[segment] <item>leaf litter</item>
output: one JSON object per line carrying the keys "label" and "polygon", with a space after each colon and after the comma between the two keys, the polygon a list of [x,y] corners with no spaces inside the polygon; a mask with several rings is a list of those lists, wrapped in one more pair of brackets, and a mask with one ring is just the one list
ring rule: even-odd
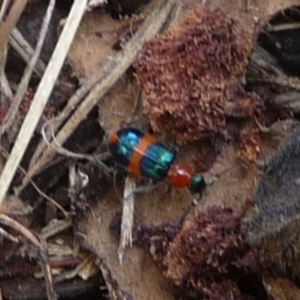
{"label": "leaf litter", "polygon": [[[297,3],[293,1],[278,1],[259,3],[252,1],[207,1],[205,8],[199,8],[198,2],[190,0],[180,5],[172,12],[168,30],[147,44],[139,54],[142,59],[146,59],[149,51],[155,56],[156,44],[163,43],[161,49],[172,49],[172,43],[179,47],[175,39],[165,40],[174,32],[184,32],[185,20],[196,14],[220,17],[237,27],[243,42],[237,38],[237,45],[248,49],[239,72],[217,80],[210,68],[201,71],[209,73],[212,90],[205,96],[196,89],[188,94],[179,80],[161,64],[156,67],[138,58],[134,64],[137,74],[130,68],[125,67],[104,92],[97,91],[88,109],[82,110],[80,120],[84,120],[78,130],[74,130],[80,122],[71,122],[64,137],[56,139],[60,143],[67,140],[64,146],[71,151],[94,153],[105,151],[107,146],[100,144],[101,139],[130,121],[134,125],[148,131],[150,125],[160,139],[166,144],[185,143],[179,147],[179,158],[195,166],[196,171],[203,172],[208,180],[232,165],[236,166],[206,191],[196,208],[190,209],[193,198],[188,192],[171,189],[163,182],[156,185],[154,189],[135,195],[134,221],[132,231],[132,247],[123,248],[122,265],[118,257],[122,208],[123,178],[122,174],[107,177],[93,162],[92,156],[88,163],[80,161],[76,166],[76,179],[72,188],[67,182],[68,158],[54,158],[55,151],[39,162],[39,155],[32,155],[37,161],[29,163],[31,153],[26,154],[23,163],[25,167],[39,165],[34,172],[29,169],[26,180],[21,184],[23,177],[21,172],[14,178],[13,187],[22,186],[16,190],[30,212],[22,224],[37,234],[42,230],[43,218],[32,218],[38,212],[47,216],[47,220],[59,219],[53,232],[54,236],[48,244],[41,241],[41,257],[30,247],[18,252],[42,261],[46,275],[50,265],[53,274],[47,275],[48,299],[54,299],[52,277],[57,281],[76,276],[88,261],[91,269],[97,265],[101,271],[111,299],[175,299],[199,296],[209,299],[244,299],[246,293],[256,299],[267,299],[267,294],[280,299],[280,289],[296,295],[298,291],[291,281],[269,277],[269,270],[282,272],[291,279],[290,272],[297,278],[297,257],[292,252],[298,246],[294,242],[294,227],[298,225],[296,209],[292,211],[279,230],[264,220],[274,220],[264,215],[263,203],[267,199],[260,194],[256,183],[263,173],[253,163],[259,159],[269,158],[292,133],[297,121],[274,122],[279,118],[290,119],[294,110],[283,109],[280,102],[277,108],[266,104],[266,94],[257,81],[266,82],[263,71],[258,78],[253,75],[259,60],[250,61],[250,68],[246,59],[261,30],[275,13]],[[77,94],[78,103],[68,110],[75,110],[79,102],[95,85],[99,71],[121,58],[121,54],[146,18],[160,1],[154,1],[143,8],[138,16],[111,19],[106,12],[96,10],[85,14],[67,59],[80,85],[89,87]],[[196,123],[197,107],[186,104],[191,94],[196,100],[199,95],[211,102],[217,84],[222,92],[218,97],[222,104],[217,111],[215,106],[205,109],[215,117],[222,115],[220,124],[208,118],[205,125]],[[42,191],[50,192],[63,208],[69,207],[76,218],[65,220],[61,212],[49,204],[44,209],[42,198],[29,184],[32,175]],[[268,77],[268,84],[279,94],[297,87],[297,78],[290,79],[277,65],[277,72],[281,77]],[[54,267],[55,263],[44,255],[53,248],[58,265],[73,267],[73,272],[62,274]],[[14,216],[15,206],[7,205],[15,201],[11,196],[1,206],[1,214]],[[216,45],[212,49],[204,48],[204,54],[214,57],[219,53],[222,62],[223,52]],[[18,247],[14,246],[5,250],[7,264],[16,260],[14,253]],[[248,279],[255,277],[256,293],[244,284]],[[6,296],[14,289],[8,283],[0,287]],[[146,67],[150,81],[143,81],[141,69]],[[146,179],[134,178],[138,185],[150,185]],[[22,264],[21,275],[29,267],[24,260],[18,260]],[[244,88],[249,78],[251,93]],[[103,284],[99,278],[92,285],[97,286]],[[33,154],[37,142],[28,148]],[[2,274],[10,274],[15,268],[9,268]],[[200,73],[191,70],[190,75],[197,77]],[[70,246],[57,248],[62,241]],[[199,128],[204,138],[198,142]],[[248,207],[254,207],[254,213],[246,212]],[[91,258],[80,247],[94,254]],[[59,283],[55,282],[55,288],[61,293]],[[173,96],[169,97],[164,89],[169,89]],[[263,133],[264,124],[271,125]],[[81,285],[73,278],[73,286]],[[59,120],[61,108],[56,108]],[[88,178],[88,186],[83,183],[84,178]],[[14,293],[7,297],[18,299]],[[266,180],[263,174],[260,186]],[[82,275],[90,281],[91,275]],[[211,35],[218,37],[213,28]],[[290,197],[284,195],[279,202]],[[153,84],[158,79],[162,81],[157,85]],[[188,70],[183,62],[182,70]],[[45,134],[51,138],[51,130]],[[189,114],[183,106],[191,109]],[[268,109],[272,109],[270,114],[265,113]],[[168,114],[173,109],[170,120]],[[77,293],[70,288],[69,293]],[[279,267],[273,265],[280,261]],[[176,92],[183,97],[176,97]],[[41,170],[50,165],[46,171]],[[105,162],[112,165],[109,159]],[[34,285],[40,286],[37,280]]]}

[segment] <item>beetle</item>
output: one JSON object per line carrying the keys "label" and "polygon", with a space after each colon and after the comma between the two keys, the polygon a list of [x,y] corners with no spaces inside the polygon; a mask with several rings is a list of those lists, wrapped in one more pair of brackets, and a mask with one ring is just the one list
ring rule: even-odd
{"label": "beetle", "polygon": [[145,133],[135,128],[124,128],[110,135],[108,142],[109,149],[113,158],[117,164],[121,166],[131,173],[137,175],[149,178],[156,182],[164,180],[168,181],[171,185],[177,188],[188,188],[191,194],[199,193],[201,195],[206,188],[206,184],[203,175],[194,172],[193,168],[186,164],[176,161],[176,152],[167,147],[156,139],[153,135]]}

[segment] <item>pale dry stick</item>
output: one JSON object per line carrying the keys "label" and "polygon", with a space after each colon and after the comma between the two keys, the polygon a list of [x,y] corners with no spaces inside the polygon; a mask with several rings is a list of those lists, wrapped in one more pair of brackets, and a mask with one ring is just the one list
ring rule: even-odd
{"label": "pale dry stick", "polygon": [[280,94],[276,96],[275,96],[273,100],[276,105],[286,105],[293,104],[297,102],[300,102],[300,93],[298,92],[288,92]]}
{"label": "pale dry stick", "polygon": [[[65,211],[63,207],[52,198],[50,197],[41,190],[40,189],[35,183],[32,179],[30,182],[34,188],[40,195],[41,196],[47,200],[63,213],[66,219],[70,218],[69,217],[69,214]],[[20,168],[25,175],[26,171],[22,168]]]}
{"label": "pale dry stick", "polygon": [[[35,95],[15,143],[8,160],[0,177],[0,204],[1,204],[6,194],[14,175],[26,149],[48,99],[64,61],[78,27],[86,8],[87,0],[75,0],[73,4],[65,25],[56,47]],[[22,2],[24,1],[17,1],[14,3]]]}
{"label": "pale dry stick", "polygon": [[[8,83],[8,81],[5,74],[5,69],[7,53],[7,49],[5,46],[4,52],[2,56],[2,58],[0,58],[0,87],[1,95],[0,101],[1,105],[6,104],[7,100],[11,98],[12,96],[12,92]],[[0,24],[2,23],[4,16],[5,15],[9,5],[10,5],[10,0],[4,0],[2,4],[0,14]]]}
{"label": "pale dry stick", "polygon": [[268,133],[272,131],[272,128],[271,127],[267,127],[259,122],[259,120],[255,117],[254,116],[254,120],[256,124],[258,127],[258,128],[261,133]]}
{"label": "pale dry stick", "polygon": [[106,174],[110,174],[114,173],[114,170],[103,163],[104,159],[105,160],[112,156],[111,155],[109,151],[95,155],[91,155],[82,153],[76,153],[68,150],[62,147],[57,141],[54,135],[54,133],[52,130],[52,135],[53,143],[49,144],[49,147],[51,147],[58,153],[65,156],[74,158],[79,159],[84,159],[96,164],[101,167],[103,171],[105,171]]}
{"label": "pale dry stick", "polygon": [[11,0],[6,0],[2,1],[2,3],[0,13],[0,25],[3,21],[4,17],[6,14],[8,8],[11,2]]}
{"label": "pale dry stick", "polygon": [[[35,190],[36,190],[38,194],[47,200],[63,213],[66,219],[70,218],[69,217],[69,215],[62,206],[58,203],[52,198],[50,197],[46,194],[37,186],[33,180],[30,180],[30,182]],[[8,157],[8,154],[5,149],[1,148],[1,153],[7,157]],[[19,165],[19,170],[24,174],[26,174],[26,171],[20,166]],[[17,194],[16,191],[15,194]]]}
{"label": "pale dry stick", "polygon": [[44,139],[40,141],[40,142],[35,151],[32,157],[29,165],[29,169],[36,165],[39,158],[49,144],[45,141],[49,141],[53,140],[53,136],[52,131],[57,132],[57,131],[77,108],[79,104],[86,95],[95,87],[98,82],[102,80],[103,76],[103,72],[101,71],[98,73],[96,73],[87,80],[87,82],[77,90],[67,102],[66,107],[62,110],[58,116],[52,119],[45,123],[42,130],[44,131],[43,134]]}
{"label": "pale dry stick", "polygon": [[266,29],[269,32],[275,32],[289,30],[299,29],[300,27],[300,22],[290,22],[292,23],[283,24],[279,24],[273,25],[269,24]]}
{"label": "pale dry stick", "polygon": [[134,192],[136,188],[136,183],[134,178],[130,176],[127,176],[125,182],[124,186],[122,215],[121,226],[121,236],[118,251],[118,256],[120,264],[122,264],[125,250],[128,245],[131,247],[132,245],[132,230],[134,222],[134,204],[135,196]]}
{"label": "pale dry stick", "polygon": [[8,42],[10,33],[15,26],[28,1],[29,0],[24,0],[22,1],[14,1],[13,5],[5,21],[1,24],[0,29],[0,42],[1,40],[0,47],[0,60],[2,57]]}
{"label": "pale dry stick", "polygon": [[[66,218],[70,218],[69,217],[68,213],[64,210],[62,206],[58,204],[55,200],[47,195],[37,186],[33,180],[30,181],[30,182],[35,190],[43,197],[51,203],[64,214]],[[0,147],[0,149],[2,153],[2,154],[6,159],[9,155],[8,152],[3,148]],[[24,174],[26,174],[26,171],[20,166],[19,165],[19,170]],[[15,194],[17,194],[16,191]]]}
{"label": "pale dry stick", "polygon": [[[99,82],[81,104],[62,128],[56,138],[58,143],[62,145],[66,140],[74,131],[75,128],[85,119],[87,115],[105,94],[119,79],[125,72],[132,63],[145,42],[152,38],[162,27],[176,4],[177,0],[171,0],[167,1],[161,0],[153,11],[144,22],[142,26],[125,46],[122,52],[108,62],[101,71],[101,75],[99,77]],[[38,172],[46,167],[52,159],[55,153],[52,147],[48,147],[48,149],[44,151],[42,155],[31,168],[30,168],[19,189],[20,191],[28,184],[28,180],[38,173]]]}
{"label": "pale dry stick", "polygon": [[295,78],[286,76],[278,77],[270,76],[266,76],[264,77],[257,78],[251,77],[249,77],[248,82],[255,83],[266,83],[280,86],[285,88],[289,88],[294,90],[296,91],[300,91],[300,82],[298,78]]}
{"label": "pale dry stick", "polygon": [[[94,75],[86,84],[78,89],[75,93],[67,102],[68,103],[61,113],[55,118],[48,121],[43,125],[44,137],[40,142],[35,151],[32,157],[29,165],[29,169],[36,165],[38,160],[49,144],[51,140],[51,135],[52,131],[57,131],[65,121],[78,106],[80,102],[97,83],[100,80]],[[49,126],[49,129],[46,127]],[[44,129],[47,128],[47,130]]]}
{"label": "pale dry stick", "polygon": [[[52,198],[50,197],[41,190],[40,189],[35,183],[32,179],[30,182],[34,188],[38,193],[52,204],[64,214],[65,218],[69,218],[69,215],[63,207]],[[26,173],[24,169],[22,169],[23,173]]]}
{"label": "pale dry stick", "polygon": [[41,238],[40,237],[41,242],[40,253],[40,260],[41,268],[45,278],[47,295],[48,300],[56,300],[57,298],[54,289],[53,278],[48,256],[47,249],[47,245],[46,241]]}
{"label": "pale dry stick", "polygon": [[[16,28],[14,28],[11,33],[9,40],[9,43],[12,48],[23,58],[25,62],[29,64],[29,62],[31,58],[34,54],[34,50],[31,46],[26,40],[23,36],[21,32]],[[39,58],[36,63],[34,70],[37,76],[42,77],[46,69],[46,66],[43,61]]]}
{"label": "pale dry stick", "polygon": [[21,224],[9,217],[3,214],[0,214],[0,223],[13,229],[21,234],[25,237],[34,245],[40,249],[41,246],[39,241],[37,237],[34,234]]}
{"label": "pale dry stick", "polygon": [[[73,255],[73,250],[71,246],[69,246],[62,244],[57,244],[56,242],[52,242],[50,240],[47,244],[48,255],[51,256],[68,256]],[[39,235],[40,239],[42,238]]]}
{"label": "pale dry stick", "polygon": [[[96,164],[101,167],[103,171],[104,171],[108,174],[113,172],[114,171],[102,162],[107,159],[112,155],[108,151],[95,155],[91,155],[83,153],[76,153],[66,149],[61,146],[57,141],[54,135],[53,129],[51,132],[52,136],[52,139],[54,143],[50,144],[46,136],[46,134],[43,126],[41,133],[44,140],[46,144],[58,153],[64,156],[73,158],[78,159],[84,159]],[[17,196],[21,190],[19,189],[15,189],[16,193]]]}
{"label": "pale dry stick", "polygon": [[49,146],[50,147],[52,147],[54,151],[64,156],[79,159],[84,159],[92,162],[96,162],[98,160],[96,159],[104,160],[110,157],[110,156],[109,152],[102,154],[104,155],[101,154],[96,157],[96,156],[83,153],[76,153],[66,149],[67,148],[63,148],[57,141],[54,135],[54,133],[52,130],[52,136],[53,142],[51,145],[48,141],[44,130],[42,130],[42,134],[43,138]]}
{"label": "pale dry stick", "polygon": [[4,54],[0,60],[0,77],[1,95],[1,105],[4,105],[8,103],[11,98],[13,94],[10,87],[5,73],[5,69],[7,56],[7,49],[5,49]]}
{"label": "pale dry stick", "polygon": [[19,243],[19,240],[15,237],[10,234],[6,231],[4,229],[0,228],[0,236],[2,236],[11,241],[17,243]]}
{"label": "pale dry stick", "polygon": [[[52,126],[55,132],[61,127],[78,106],[81,100],[88,94],[90,90],[94,88],[98,82],[101,82],[106,75],[106,69],[110,70],[113,66],[114,61],[110,61],[99,73],[96,74],[87,81],[84,86],[80,87],[75,93],[67,102],[68,104],[60,114],[59,116],[52,120],[51,119]],[[39,164],[38,160],[43,153],[44,153],[47,146],[43,140],[42,140],[38,146],[36,150],[31,159],[29,169],[35,168],[35,166]],[[156,21],[154,15],[153,19],[153,23],[158,22],[158,27],[160,22],[162,22],[161,27],[163,26],[163,18],[164,10],[161,17],[159,14]],[[157,33],[153,31],[152,33],[150,30],[150,33],[145,32],[145,35],[149,34],[149,37],[145,36],[143,40],[149,39]],[[46,133],[47,140],[51,141],[51,131],[49,128]],[[125,55],[122,56],[125,60],[127,59]],[[158,32],[161,28],[157,29]],[[122,75],[120,72],[120,76]],[[105,94],[105,90],[103,93]],[[174,4],[169,5],[175,5]]]}
{"label": "pale dry stick", "polygon": [[108,1],[109,0],[90,0],[88,4],[88,10],[91,10],[97,7],[99,8],[100,7],[105,7],[107,5]]}
{"label": "pale dry stick", "polygon": [[71,228],[72,224],[72,220],[69,218],[70,219],[59,220],[55,220],[55,227],[53,224],[49,224],[41,230],[41,232],[39,236],[43,239],[46,240],[51,237],[52,237],[65,230]]}
{"label": "pale dry stick", "polygon": [[[1,85],[0,89],[1,91],[1,95],[4,95],[7,100],[8,98],[8,100],[12,98],[13,94],[6,76],[4,72],[0,72],[1,73],[0,77]],[[1,100],[1,105],[3,102],[1,98]]]}
{"label": "pale dry stick", "polygon": [[56,0],[51,0],[48,5],[48,7],[44,17],[38,41],[32,57],[29,62],[23,74],[22,79],[19,85],[16,93],[13,99],[10,107],[2,123],[1,134],[2,135],[8,130],[9,130],[14,123],[17,114],[22,100],[28,88],[29,82],[35,66],[38,60],[42,47],[43,46],[48,29],[54,8]]}
{"label": "pale dry stick", "polygon": [[40,253],[42,263],[41,266],[44,272],[46,280],[47,291],[48,297],[49,300],[54,300],[56,299],[54,291],[52,281],[53,283],[51,271],[48,261],[47,255],[45,249],[47,248],[43,247],[43,242],[42,240],[42,244],[35,235],[29,230],[21,224],[7,216],[3,214],[0,214],[0,223],[13,229],[21,234],[27,239],[35,246],[37,247]]}
{"label": "pale dry stick", "polygon": [[33,168],[38,162],[38,160],[48,146],[50,141],[53,140],[53,136],[52,131],[57,132],[57,131],[77,108],[79,104],[86,95],[103,79],[104,75],[102,69],[100,72],[95,74],[82,86],[77,90],[67,102],[66,107],[60,112],[59,116],[46,122],[43,127],[43,135],[44,139],[40,141],[40,142],[35,151],[32,157],[29,165],[29,169]]}
{"label": "pale dry stick", "polygon": [[65,272],[64,277],[66,279],[71,279],[77,276],[80,271],[84,268],[90,263],[92,263],[95,259],[92,255],[88,254],[86,254],[85,257],[81,263],[77,265],[77,267],[75,269],[68,272]]}

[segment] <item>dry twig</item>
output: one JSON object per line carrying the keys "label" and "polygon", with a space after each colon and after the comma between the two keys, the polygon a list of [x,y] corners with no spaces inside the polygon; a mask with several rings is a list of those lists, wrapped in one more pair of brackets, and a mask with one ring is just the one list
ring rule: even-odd
{"label": "dry twig", "polygon": [[0,13],[0,25],[3,21],[4,17],[6,14],[8,8],[11,2],[11,0],[3,0],[2,3]]}
{"label": "dry twig", "polygon": [[1,105],[3,105],[7,104],[7,103],[12,96],[13,94],[9,85],[5,72],[5,68],[7,56],[7,49],[5,49],[5,50],[1,60],[0,58],[0,84],[1,90],[0,88],[1,94]]}
{"label": "dry twig", "polygon": [[[9,43],[12,48],[23,58],[25,62],[30,63],[31,57],[33,57],[34,53],[34,51],[31,46],[26,40],[23,36],[21,32],[16,28],[14,28],[11,33],[9,40]],[[37,61],[36,65],[34,66],[34,70],[37,76],[42,77],[42,76],[45,71],[46,67],[42,60],[39,58]]]}
{"label": "dry twig", "polygon": [[[9,187],[13,177],[31,138],[33,132],[38,122],[49,97],[66,56],[82,17],[85,11],[87,0],[75,0],[72,7],[65,25],[57,45],[36,93],[22,127],[16,140],[8,160],[0,177],[0,205],[3,200]],[[17,1],[14,3],[22,3],[26,1]]]}
{"label": "dry twig", "polygon": [[[112,86],[117,82],[134,60],[138,52],[142,48],[143,44],[157,34],[164,24],[167,18],[174,7],[176,0],[170,0],[168,1],[160,1],[149,17],[145,21],[141,27],[128,43],[125,45],[124,50],[113,59],[109,60],[105,66],[95,78],[97,78],[99,83],[95,86],[96,82],[91,82],[90,87],[92,90],[85,100],[72,115],[57,135],[56,139],[59,144],[63,144],[69,136],[73,133],[75,129],[86,117],[91,110]],[[35,175],[47,165],[52,159],[55,153],[52,147],[48,147],[48,149],[44,151],[41,157],[31,167],[23,181],[21,189],[27,185],[29,178]],[[78,94],[85,94],[89,91],[85,88],[80,88],[70,100],[78,99]],[[73,112],[73,110],[69,105],[68,110]],[[63,110],[62,115],[65,116]]]}
{"label": "dry twig", "polygon": [[0,223],[13,229],[21,234],[26,238],[35,246],[36,246],[39,250],[41,246],[39,241],[36,236],[32,233],[25,227],[21,224],[7,216],[3,214],[0,214]]}
{"label": "dry twig", "polygon": [[[67,220],[70,217],[63,207],[52,198],[50,197],[46,194],[37,186],[33,180],[30,181],[30,182],[35,190],[36,190],[39,195],[43,197],[47,200],[58,209],[63,213]],[[0,149],[2,153],[3,156],[8,157],[9,155],[6,151],[6,150],[0,147]],[[21,166],[20,167],[19,165],[19,169],[25,176],[26,172]],[[17,194],[17,192],[15,189],[15,194]]]}
{"label": "dry twig", "polygon": [[47,33],[50,22],[54,8],[56,0],[51,0],[49,3],[43,22],[40,33],[40,36],[38,40],[37,45],[34,52],[32,57],[27,66],[22,77],[22,79],[18,87],[18,89],[13,99],[9,110],[5,116],[2,124],[2,130],[1,134],[3,134],[10,129],[13,124],[19,109],[22,100],[28,88],[29,83],[32,73],[37,62]]}
{"label": "dry twig", "polygon": [[107,159],[110,157],[110,153],[108,151],[102,154],[98,154],[97,156],[83,153],[76,153],[66,149],[61,146],[57,141],[54,135],[54,133],[52,130],[52,138],[54,143],[49,144],[51,143],[47,140],[47,138],[46,134],[43,127],[42,131],[42,135],[44,140],[48,146],[53,148],[54,151],[64,156],[73,158],[78,159],[83,159],[96,163],[103,160]]}
{"label": "dry twig", "polygon": [[41,263],[41,267],[45,277],[48,300],[56,300],[57,298],[55,293],[54,290],[53,278],[51,268],[49,264],[47,252],[47,244],[45,240],[41,239],[40,256]]}
{"label": "dry twig", "polygon": [[266,29],[267,29],[268,32],[275,32],[288,30],[299,29],[300,27],[300,23],[298,22],[290,22],[292,23],[283,24],[279,24],[273,25],[269,24]]}
{"label": "dry twig", "polygon": [[[10,34],[13,28],[14,28],[28,1],[29,0],[24,0],[22,1],[14,1],[13,5],[5,21],[1,24],[0,29],[0,42],[1,40],[0,47],[0,60],[2,57],[9,39]],[[6,4],[8,3],[3,3]]]}
{"label": "dry twig", "polygon": [[0,235],[4,237],[13,242],[18,243],[19,243],[19,242],[18,238],[17,238],[10,234],[5,230],[1,228],[0,229]]}
{"label": "dry twig", "polygon": [[46,249],[46,242],[41,239],[41,243],[39,240],[34,234],[21,224],[7,216],[3,214],[0,214],[0,223],[9,227],[13,229],[21,234],[33,244],[39,251],[41,262],[41,266],[45,277],[48,299],[51,300],[55,300],[56,298],[54,291],[54,289],[52,275],[50,266],[48,262],[48,258]]}
{"label": "dry twig", "polygon": [[122,264],[124,252],[127,246],[132,246],[132,230],[134,222],[134,202],[135,196],[134,192],[136,188],[136,184],[135,179],[129,176],[127,176],[125,181],[123,197],[123,207],[121,227],[121,234],[120,243],[118,251],[118,255],[120,263]]}

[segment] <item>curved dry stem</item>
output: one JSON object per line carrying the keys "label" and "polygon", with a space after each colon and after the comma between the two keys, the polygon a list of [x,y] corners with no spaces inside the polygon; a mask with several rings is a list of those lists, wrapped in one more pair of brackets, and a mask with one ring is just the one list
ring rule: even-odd
{"label": "curved dry stem", "polygon": [[[99,82],[92,90],[81,105],[76,110],[57,135],[56,139],[59,144],[63,144],[69,136],[73,133],[75,129],[86,117],[91,110],[105,94],[119,79],[133,62],[137,54],[141,49],[145,42],[155,36],[163,26],[174,7],[176,3],[176,0],[171,0],[167,1],[161,0],[151,14],[145,21],[141,27],[133,37],[126,45],[123,51],[117,55],[114,59],[109,60],[107,63],[97,76]],[[43,153],[42,155],[29,170],[19,190],[21,190],[28,184],[28,180],[38,173],[47,166],[52,159],[55,153],[52,147],[48,147]],[[77,97],[77,93],[84,93],[88,91],[84,87],[77,91],[73,97]],[[91,85],[95,83],[92,81]],[[54,144],[53,140],[51,144]]]}
{"label": "curved dry stem", "polygon": [[15,120],[22,100],[28,88],[29,82],[35,66],[38,60],[42,47],[43,46],[48,29],[54,8],[56,0],[51,0],[49,3],[42,25],[39,38],[34,52],[32,57],[27,66],[22,77],[22,79],[18,87],[18,89],[13,99],[10,107],[3,121],[2,130],[2,134],[9,130],[13,124]]}
{"label": "curved dry stem", "polygon": [[[0,61],[2,57],[7,45],[11,31],[15,26],[21,15],[28,1],[29,0],[24,0],[22,1],[14,1],[13,5],[8,14],[8,15],[3,23],[1,23],[0,30],[0,42],[1,40],[0,47]],[[4,4],[6,5],[8,3],[4,3],[3,6]],[[4,10],[6,10],[5,7]]]}
{"label": "curved dry stem", "polygon": [[13,229],[21,234],[27,239],[34,245],[39,249],[41,248],[41,245],[38,239],[34,234],[21,224],[9,217],[3,214],[0,214],[0,223]]}
{"label": "curved dry stem", "polygon": [[[61,69],[69,49],[81,20],[86,8],[87,0],[75,0],[72,7],[64,28],[54,52],[32,102],[16,141],[6,164],[0,178],[0,204],[1,204],[6,194],[15,173],[27,147],[36,126],[38,122],[49,97],[59,73]],[[26,1],[16,1],[15,3],[21,3]]]}

